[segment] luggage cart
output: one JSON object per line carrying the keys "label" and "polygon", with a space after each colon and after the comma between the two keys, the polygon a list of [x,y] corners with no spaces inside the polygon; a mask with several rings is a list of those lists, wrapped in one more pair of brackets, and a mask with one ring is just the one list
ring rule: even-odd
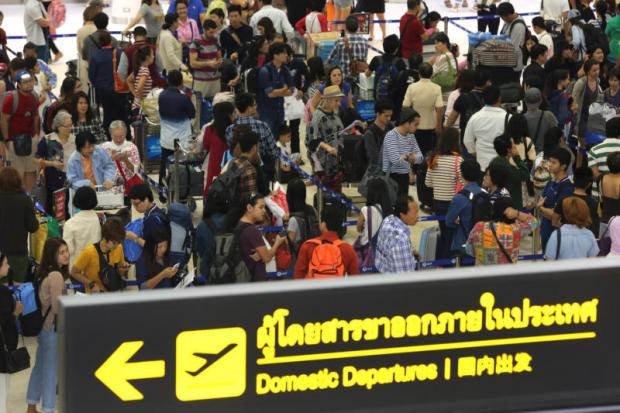
{"label": "luggage cart", "polygon": [[132,123],[134,134],[136,138],[136,145],[138,148],[142,162],[142,169],[148,174],[157,172],[159,169],[161,155],[160,134],[160,124],[152,122],[148,117],[142,115],[141,119]]}
{"label": "luggage cart", "polygon": [[188,143],[183,143],[175,142],[175,149],[174,154],[168,158],[166,163],[167,173],[164,182],[167,192],[168,205],[175,202],[187,203],[188,207],[193,213],[197,208],[196,199],[202,199],[204,195],[204,183],[205,173],[202,168],[203,162],[203,155],[198,141],[192,138]]}

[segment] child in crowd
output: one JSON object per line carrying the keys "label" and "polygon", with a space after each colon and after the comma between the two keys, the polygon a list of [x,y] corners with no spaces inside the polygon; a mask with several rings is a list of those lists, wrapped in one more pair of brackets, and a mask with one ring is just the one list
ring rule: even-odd
{"label": "child in crowd", "polygon": [[427,36],[431,36],[436,33],[440,32],[438,25],[442,18],[440,14],[436,11],[432,11],[426,16],[424,23]]}
{"label": "child in crowd", "polygon": [[[286,125],[282,125],[278,131],[278,140],[277,145],[281,152],[297,165],[301,165],[301,157],[300,153],[291,153],[291,136],[292,136],[290,127]],[[283,183],[287,183],[292,179],[298,177],[298,173],[288,164],[282,160],[279,161],[279,182]]]}

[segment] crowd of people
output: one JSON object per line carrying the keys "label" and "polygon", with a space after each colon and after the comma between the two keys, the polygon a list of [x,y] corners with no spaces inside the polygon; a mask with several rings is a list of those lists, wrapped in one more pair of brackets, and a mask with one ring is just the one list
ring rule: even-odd
{"label": "crowd of people", "polygon": [[[509,2],[476,2],[477,15],[490,17],[479,29],[503,34],[515,64],[503,72],[459,56],[459,49],[437,25],[441,17],[419,0],[409,0],[397,34],[388,35],[382,23],[383,54],[371,58],[369,42],[374,34],[362,35],[352,0],[310,0],[301,8],[273,0],[173,1],[165,12],[158,0],[146,0],[122,32],[122,42],[111,35],[101,1],[92,0],[83,12],[84,25],[77,33],[78,69],[59,81],[48,65],[62,56],[50,36],[59,7],[42,0],[27,0],[24,18],[28,39],[20,57],[0,63],[0,281],[15,286],[34,282],[44,320],[38,339],[37,355],[27,394],[28,412],[55,411],[58,297],[67,293],[66,282],[80,283],[87,294],[124,290],[131,272],[139,289],[173,288],[193,270],[198,284],[256,282],[286,278],[307,279],[416,271],[421,260],[411,234],[423,207],[440,217],[434,259],[456,258],[464,265],[517,264],[522,241],[531,236],[547,260],[620,256],[620,149],[620,63],[617,58],[620,35],[620,15],[613,17],[616,5],[600,0],[593,3],[546,0],[529,28]],[[184,144],[197,144],[205,155],[202,216],[194,231],[185,199],[162,208],[156,200],[170,173],[170,157]],[[150,185],[143,171],[146,156],[137,145],[136,126],[149,116],[157,117],[161,150],[158,185]],[[0,353],[17,347],[15,321],[24,306],[0,283]],[[29,239],[50,216],[66,216],[60,234],[49,236],[34,264]],[[126,209],[112,217],[97,212],[100,194],[120,188]],[[313,53],[312,34],[342,29],[325,61]],[[358,111],[363,92],[373,94],[375,118],[365,123]],[[365,204],[356,208],[342,190],[344,182],[358,182]],[[385,3],[367,0],[355,8],[383,18]],[[355,244],[347,243],[345,222],[349,213],[357,213]],[[327,21],[326,6],[334,7],[337,25]],[[0,391],[8,380],[0,356]],[[424,42],[435,45],[435,56],[424,56]],[[360,86],[361,78],[372,79],[369,93]],[[64,206],[53,194],[67,190]],[[131,208],[144,216],[130,223]],[[50,98],[58,81],[59,99]],[[204,116],[204,102],[213,110]],[[417,200],[410,193],[415,184]]]}

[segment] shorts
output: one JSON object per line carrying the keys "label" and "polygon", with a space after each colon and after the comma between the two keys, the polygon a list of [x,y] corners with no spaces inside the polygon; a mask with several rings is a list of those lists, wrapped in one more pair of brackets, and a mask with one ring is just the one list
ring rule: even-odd
{"label": "shorts", "polygon": [[198,80],[194,79],[193,86],[194,90],[201,93],[202,97],[208,99],[212,99],[215,95],[221,91],[221,80],[219,79],[211,81],[206,81]]}
{"label": "shorts", "polygon": [[345,9],[353,7],[353,0],[334,0],[334,6],[340,9]]}
{"label": "shorts", "polygon": [[10,166],[14,168],[22,175],[26,173],[36,173],[37,167],[35,160],[34,154],[35,154],[38,142],[33,138],[32,145],[32,151],[31,155],[25,156],[20,156],[16,155],[14,151],[13,142],[7,142],[7,146],[6,161],[10,163]]}
{"label": "shorts", "polygon": [[[364,0],[363,2],[363,6],[362,10],[365,12],[370,13],[381,14],[385,13],[385,1],[383,0]],[[358,3],[358,7],[360,7],[359,2]]]}

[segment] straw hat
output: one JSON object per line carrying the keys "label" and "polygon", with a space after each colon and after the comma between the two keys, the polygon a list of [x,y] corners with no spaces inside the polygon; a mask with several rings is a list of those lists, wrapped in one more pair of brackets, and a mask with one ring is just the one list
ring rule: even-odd
{"label": "straw hat", "polygon": [[344,95],[338,86],[334,85],[326,87],[323,91],[322,98],[322,99],[339,98],[343,97]]}

